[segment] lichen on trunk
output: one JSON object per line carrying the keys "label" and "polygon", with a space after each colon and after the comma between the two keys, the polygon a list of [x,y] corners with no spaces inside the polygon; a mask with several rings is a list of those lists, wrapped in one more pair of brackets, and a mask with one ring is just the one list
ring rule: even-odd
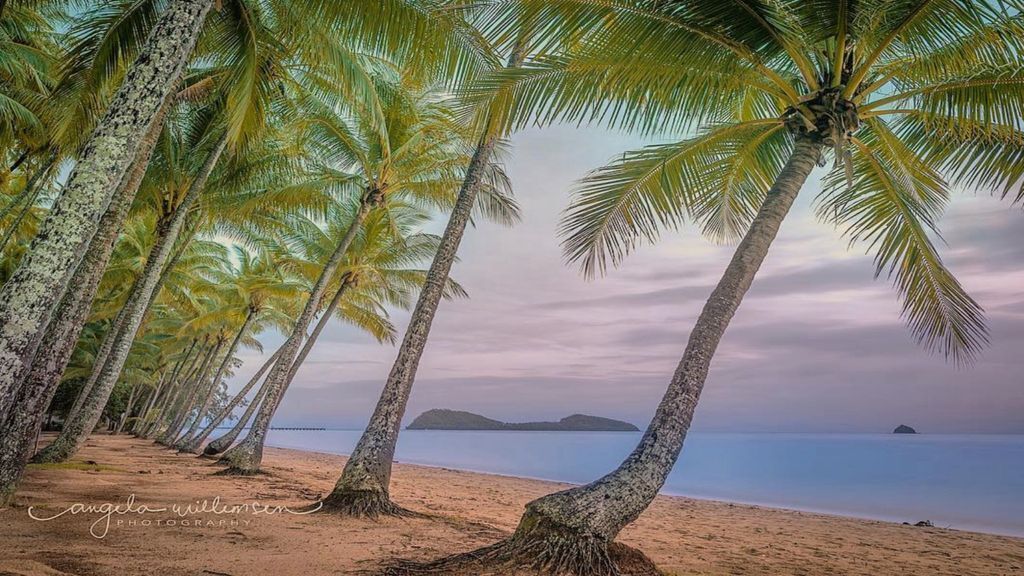
{"label": "lichen on trunk", "polygon": [[192,51],[213,0],[176,0],[163,12],[92,135],[83,147],[71,175],[18,268],[0,291],[0,415],[9,413],[54,311],[96,230],[97,224],[134,159],[140,142],[156,118],[161,105],[177,82]]}

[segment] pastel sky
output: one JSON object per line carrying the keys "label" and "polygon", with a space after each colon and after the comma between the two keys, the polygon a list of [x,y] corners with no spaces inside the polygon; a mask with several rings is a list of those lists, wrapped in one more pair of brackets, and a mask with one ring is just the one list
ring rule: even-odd
{"label": "pastel sky", "polygon": [[[992,343],[972,369],[958,369],[918,347],[900,319],[898,297],[886,279],[873,280],[873,263],[861,245],[850,248],[834,227],[817,222],[809,206],[820,186],[809,182],[719,348],[697,415],[694,429],[708,431],[886,432],[902,422],[926,432],[1024,433],[1024,212],[986,194],[959,194],[942,222],[945,261],[988,313]],[[410,401],[407,421],[424,410],[441,407],[473,411],[507,421],[555,419],[577,412],[624,419],[643,427],[647,423],[682,352],[689,331],[703,303],[731,256],[732,246],[716,246],[691,231],[667,232],[656,246],[644,246],[604,278],[588,281],[563,263],[555,231],[574,179],[644,141],[620,134],[560,127],[518,135],[507,163],[523,213],[523,224],[509,230],[485,222],[468,231],[454,275],[469,291],[472,299],[442,303]],[[379,345],[353,329],[337,323],[324,332],[278,411],[274,424],[359,428],[365,424],[393,361],[396,347]],[[256,352],[247,350],[233,389],[261,363]],[[404,330],[409,314],[395,310],[392,321]],[[264,337],[269,355],[281,338]]]}

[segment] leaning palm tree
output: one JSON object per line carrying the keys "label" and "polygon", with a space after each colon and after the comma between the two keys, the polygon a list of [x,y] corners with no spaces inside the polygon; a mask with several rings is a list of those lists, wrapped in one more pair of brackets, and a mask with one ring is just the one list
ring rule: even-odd
{"label": "leaning palm tree", "polygon": [[333,216],[351,216],[344,223],[344,231],[329,254],[275,365],[267,376],[269,391],[251,432],[244,441],[222,456],[233,474],[250,474],[257,472],[261,461],[264,437],[309,327],[315,318],[345,256],[367,218],[374,212],[389,210],[393,202],[414,203],[431,207],[443,207],[451,205],[453,176],[465,165],[458,162],[465,154],[460,127],[446,103],[435,91],[409,88],[406,83],[382,76],[375,83],[377,110],[357,104],[340,110],[315,97],[301,100],[303,144],[322,162],[316,169],[324,188],[332,190],[347,209],[333,212]]}
{"label": "leaning palm tree", "polygon": [[[227,92],[227,134],[234,143],[252,141],[253,132],[244,135],[241,126],[264,123],[272,110],[254,94],[288,92],[297,84],[292,73],[318,86],[321,93],[356,97],[366,84],[350,51],[338,48],[337,40],[384,54],[416,59],[429,75],[463,78],[479,67],[480,57],[472,30],[459,20],[446,17],[438,2],[415,0],[390,0],[386,2],[321,2],[317,0],[236,0],[228,3],[209,0],[146,0],[125,2],[75,2],[69,12],[105,18],[116,33],[97,36],[95,70],[119,69],[124,61],[138,60],[126,73],[82,74],[84,89],[69,92],[88,95],[94,87],[121,86],[112,99],[97,90],[95,99],[71,99],[72,109],[56,98],[46,102],[60,120],[57,133],[65,136],[71,150],[82,153],[73,173],[40,232],[0,294],[0,414],[16,413],[23,422],[34,421],[45,405],[46,390],[36,386],[26,400],[17,396],[36,357],[37,347],[59,303],[63,309],[68,278],[97,228],[110,229],[107,216],[98,222],[111,201],[135,157],[137,147],[178,78],[202,31],[201,56],[203,66],[225,64],[211,53],[252,55],[253,40],[270,38],[285,67],[275,67],[266,58],[244,59],[255,67],[223,65],[217,79],[208,75],[201,80],[242,80],[241,89]],[[6,503],[23,469],[20,449],[13,440],[0,445],[0,494]],[[18,165],[37,147],[20,132]],[[213,27],[204,27],[212,5],[219,7]],[[75,131],[93,134],[78,146]],[[205,91],[204,82],[189,85],[190,93]],[[81,321],[63,323],[80,331]],[[266,35],[267,22],[278,26]],[[6,157],[11,146],[0,143]],[[271,79],[260,78],[262,72],[270,73]],[[16,428],[32,429],[31,422]],[[68,37],[68,45],[80,38]],[[121,20],[118,10],[129,15]],[[86,303],[92,296],[77,298]],[[137,49],[140,38],[148,39]],[[93,264],[87,270],[103,268]]]}
{"label": "leaning palm tree", "polygon": [[[303,345],[283,383],[278,398],[283,397],[325,328],[334,319],[353,325],[379,342],[394,343],[396,330],[388,319],[387,306],[408,309],[411,305],[411,295],[423,285],[425,272],[411,267],[429,258],[437,252],[438,238],[416,231],[430,218],[422,212],[394,201],[386,211],[376,211],[368,216],[329,285],[320,304],[320,318]],[[313,281],[322,274],[323,262],[329,258],[340,238],[346,233],[351,215],[333,218],[326,229],[309,220],[297,219],[285,241],[301,253],[282,261],[285,265]],[[279,403],[263,403],[250,435],[265,439],[270,422]],[[443,295],[448,298],[467,296],[463,288],[450,279]],[[208,455],[219,453],[225,441],[220,441],[204,452]],[[249,410],[240,422],[247,421],[252,414]],[[262,399],[263,389],[253,397]],[[329,301],[326,296],[333,293]]]}
{"label": "leaning palm tree", "polygon": [[[141,56],[131,68],[103,118],[82,150],[75,167],[42,228],[16,271],[0,292],[0,413],[6,413],[11,408],[25,373],[31,365],[42,332],[65,289],[65,284],[96,229],[97,223],[110,202],[115,189],[135,158],[135,151],[184,68],[213,0],[176,0],[162,15],[150,35]],[[0,499],[6,503],[12,490],[4,486]]]}
{"label": "leaning palm tree", "polygon": [[[469,156],[457,160],[464,168],[457,183],[459,191],[396,359],[368,425],[357,444],[332,492],[322,501],[326,508],[339,513],[357,516],[404,515],[407,511],[391,502],[389,491],[391,468],[401,423],[412,388],[418,366],[424,352],[432,323],[440,302],[466,228],[474,209],[479,209],[509,226],[518,220],[518,213],[514,204],[507,202],[511,188],[495,156],[500,143],[489,116],[482,121],[483,132]],[[515,70],[523,63],[526,49],[522,37],[516,37],[507,68]]]}
{"label": "leaning palm tree", "polygon": [[815,167],[833,161],[817,201],[819,218],[836,224],[854,242],[864,242],[876,255],[876,274],[889,274],[903,302],[903,316],[918,342],[956,363],[968,363],[988,339],[982,311],[943,264],[931,236],[953,186],[987,188],[1022,199],[1020,155],[1024,152],[1020,115],[1024,101],[1024,37],[1020,10],[969,1],[928,2],[668,1],[525,0],[492,3],[490,17],[498,21],[542,14],[550,20],[541,27],[554,47],[559,33],[572,40],[518,70],[495,74],[482,82],[476,100],[508,129],[533,121],[594,120],[646,132],[699,128],[692,138],[644,148],[590,174],[582,181],[563,222],[565,255],[590,275],[620,261],[639,241],[655,241],[661,230],[692,221],[714,240],[741,238],[734,255],[697,320],[666,393],[638,446],[615,471],[592,483],[531,501],[513,536],[477,552],[441,560],[419,569],[479,574],[538,573],[593,575],[658,573],[649,562],[613,542],[617,534],[648,507],[677,460],[717,347],[794,201]]}
{"label": "leaning palm tree", "polygon": [[[268,252],[252,255],[242,248],[235,246],[234,254],[239,263],[238,269],[214,279],[230,297],[225,300],[236,304],[233,308],[220,307],[214,312],[218,316],[228,313],[243,316],[240,327],[214,378],[212,386],[218,388],[239,344],[245,339],[251,339],[252,334],[257,333],[265,320],[261,315],[275,313],[274,301],[299,295],[299,284],[284,276],[276,267]],[[200,431],[199,426],[200,420],[196,419],[189,434],[174,445],[183,451],[196,452],[215,427],[221,423],[237,402],[233,400]],[[247,394],[251,386],[247,386],[235,396],[239,400]]]}

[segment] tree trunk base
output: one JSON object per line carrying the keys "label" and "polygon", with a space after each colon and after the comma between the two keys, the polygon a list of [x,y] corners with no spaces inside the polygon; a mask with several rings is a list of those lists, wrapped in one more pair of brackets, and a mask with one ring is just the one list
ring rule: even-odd
{"label": "tree trunk base", "polygon": [[217,463],[222,465],[226,465],[228,468],[218,474],[224,475],[243,476],[250,476],[260,474],[261,455],[257,455],[257,453],[243,442],[224,453]]}
{"label": "tree trunk base", "polygon": [[58,439],[35,454],[30,460],[31,463],[39,464],[50,463],[61,463],[66,461],[73,455],[74,451],[65,447],[63,442]]}
{"label": "tree trunk base", "polygon": [[652,561],[640,551],[620,543],[607,541],[594,535],[573,532],[562,525],[528,510],[516,531],[511,537],[487,547],[425,563],[398,561],[387,567],[384,572],[387,576],[409,576],[429,574],[459,576],[664,576]]}
{"label": "tree trunk base", "polygon": [[372,490],[334,492],[322,500],[322,509],[325,513],[329,513],[358,518],[377,518],[382,516],[414,518],[421,518],[426,516],[399,506],[391,501],[387,493]]}

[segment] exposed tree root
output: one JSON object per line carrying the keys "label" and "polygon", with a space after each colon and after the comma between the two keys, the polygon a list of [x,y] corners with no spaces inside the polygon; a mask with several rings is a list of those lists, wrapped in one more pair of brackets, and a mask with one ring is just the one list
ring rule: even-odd
{"label": "exposed tree root", "polygon": [[361,491],[349,491],[332,493],[321,501],[324,512],[359,518],[377,518],[383,516],[413,518],[427,518],[427,515],[404,508],[391,501],[388,494],[377,491],[363,490]]}
{"label": "exposed tree root", "polygon": [[384,576],[413,576],[436,575],[459,576],[663,576],[651,560],[638,550],[622,544],[614,542],[606,546],[596,547],[580,542],[571,545],[567,542],[546,542],[542,541],[522,542],[513,537],[483,548],[424,563],[405,561],[397,561],[383,570]]}
{"label": "exposed tree root", "polygon": [[593,535],[572,532],[546,518],[528,514],[512,536],[495,544],[473,551],[451,556],[426,563],[399,561],[387,567],[383,573],[389,576],[442,575],[465,576],[663,576],[654,563],[640,551],[619,543],[606,541]]}
{"label": "exposed tree root", "polygon": [[268,474],[259,469],[253,470],[241,469],[229,466],[229,467],[211,474],[214,476],[225,476],[248,477],[263,475]]}

